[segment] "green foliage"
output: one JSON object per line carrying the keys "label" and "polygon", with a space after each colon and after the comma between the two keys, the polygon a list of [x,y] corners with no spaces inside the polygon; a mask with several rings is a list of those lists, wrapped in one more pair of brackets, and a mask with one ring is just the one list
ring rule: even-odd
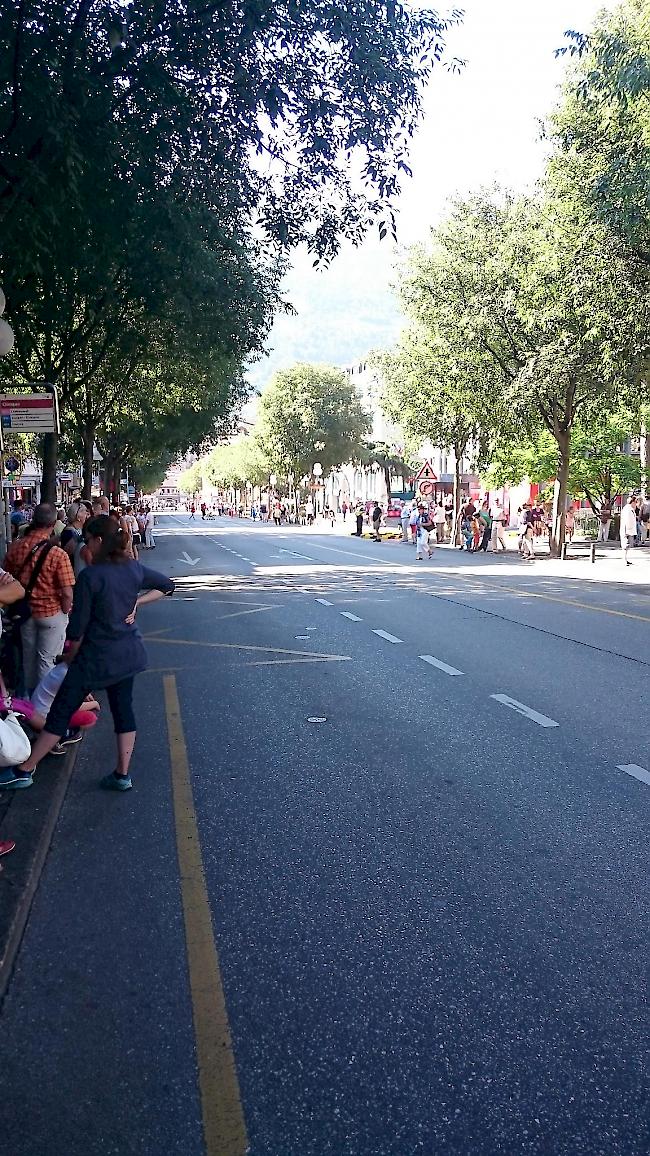
{"label": "green foliage", "polygon": [[300,364],[276,374],[261,399],[259,437],[262,450],[273,471],[283,476],[292,471],[296,482],[303,476],[310,475],[315,462],[321,462],[324,476],[343,463],[361,458],[364,441],[370,429],[370,421],[363,409],[360,396],[345,372],[334,367]]}
{"label": "green foliage", "polygon": [[258,439],[254,437],[243,436],[228,443],[218,445],[208,454],[202,457],[180,476],[179,486],[184,492],[193,493],[200,491],[204,483],[216,488],[240,488],[248,482],[255,486],[267,484],[270,470],[268,463],[265,459]]}
{"label": "green foliage", "polygon": [[[571,496],[588,500],[597,512],[606,501],[610,506],[616,495],[628,493],[640,486],[640,459],[625,452],[623,448],[636,422],[635,415],[627,411],[618,411],[610,415],[603,413],[594,415],[586,427],[581,421],[577,422],[572,432],[572,448],[568,478],[568,491]],[[484,477],[486,488],[492,488],[527,480],[545,486],[555,477],[557,466],[557,445],[548,430],[541,430],[534,440],[527,438],[502,443],[496,447],[491,464]]]}
{"label": "green foliage", "polygon": [[590,34],[566,33],[571,45],[563,50],[574,57],[575,67],[565,90],[565,97],[550,125],[556,148],[550,174],[556,186],[589,203],[591,212],[607,225],[628,250],[646,263],[650,262],[650,10],[646,0],[626,0],[611,11],[603,11],[598,17]]}
{"label": "green foliage", "polygon": [[[111,8],[98,0],[80,0],[72,7],[61,0],[38,0],[37,6],[6,0],[0,11],[0,142],[4,159],[0,168],[0,217],[26,228],[35,204],[41,205],[39,241],[47,241],[46,221],[54,232],[64,203],[77,213],[83,204],[83,183],[101,157],[104,172],[132,185],[145,201],[167,187],[178,204],[191,197],[226,221],[253,220],[281,247],[304,241],[319,256],[333,254],[341,234],[356,239],[371,220],[385,232],[402,173],[408,173],[407,144],[421,116],[422,89],[435,63],[443,56],[445,29],[461,17],[457,10],[446,20],[425,8],[362,0],[354,6],[332,5],[329,0],[244,4],[230,0],[192,5],[144,0]],[[99,200],[105,185],[101,180],[95,187]]]}

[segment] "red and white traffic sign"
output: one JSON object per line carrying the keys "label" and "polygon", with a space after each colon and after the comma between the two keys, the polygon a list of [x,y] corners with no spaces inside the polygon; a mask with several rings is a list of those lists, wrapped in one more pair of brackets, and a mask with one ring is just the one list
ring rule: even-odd
{"label": "red and white traffic sign", "polygon": [[415,482],[417,483],[422,481],[433,482],[439,481],[430,462],[426,460],[418,472],[415,476]]}

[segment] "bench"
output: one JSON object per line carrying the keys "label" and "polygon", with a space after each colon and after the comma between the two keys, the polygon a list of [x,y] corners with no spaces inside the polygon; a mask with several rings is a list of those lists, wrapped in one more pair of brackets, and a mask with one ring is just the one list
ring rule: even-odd
{"label": "bench", "polygon": [[575,541],[569,542],[565,541],[562,546],[561,556],[561,560],[565,561],[569,557],[568,552],[570,549],[579,550],[584,550],[589,552],[591,564],[595,563],[597,542],[594,540],[592,541]]}

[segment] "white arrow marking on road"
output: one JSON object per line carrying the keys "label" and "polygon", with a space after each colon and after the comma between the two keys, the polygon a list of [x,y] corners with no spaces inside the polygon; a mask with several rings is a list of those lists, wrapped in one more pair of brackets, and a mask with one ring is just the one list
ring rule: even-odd
{"label": "white arrow marking on road", "polygon": [[558,727],[559,723],[525,705],[520,702],[502,694],[495,694],[490,697],[533,721],[539,725],[546,728],[551,728]]}
{"label": "white arrow marking on road", "polygon": [[626,765],[617,765],[617,769],[622,771],[647,785],[650,785],[650,772],[639,766],[634,764],[628,764]]}
{"label": "white arrow marking on road", "polygon": [[419,656],[421,660],[437,668],[451,676],[462,676],[463,672],[429,655],[422,655]]}
{"label": "white arrow marking on road", "polygon": [[310,557],[292,550],[287,550],[280,548],[280,554],[287,554],[303,559],[313,561],[314,559]]}
{"label": "white arrow marking on road", "polygon": [[197,564],[200,559],[199,557],[192,559],[186,551],[183,551],[182,555],[179,559],[179,561],[184,562],[189,565],[193,566]]}

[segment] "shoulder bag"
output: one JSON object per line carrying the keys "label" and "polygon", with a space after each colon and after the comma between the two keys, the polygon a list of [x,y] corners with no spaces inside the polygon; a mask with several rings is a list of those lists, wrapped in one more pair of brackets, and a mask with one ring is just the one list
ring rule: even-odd
{"label": "shoulder bag", "polygon": [[30,618],[32,614],[30,600],[47,557],[50,551],[56,543],[47,540],[43,543],[40,543],[30,552],[21,568],[21,576],[29,560],[39,551],[31,576],[25,588],[25,595],[13,604],[7,616],[12,631],[18,631],[26,621]]}

